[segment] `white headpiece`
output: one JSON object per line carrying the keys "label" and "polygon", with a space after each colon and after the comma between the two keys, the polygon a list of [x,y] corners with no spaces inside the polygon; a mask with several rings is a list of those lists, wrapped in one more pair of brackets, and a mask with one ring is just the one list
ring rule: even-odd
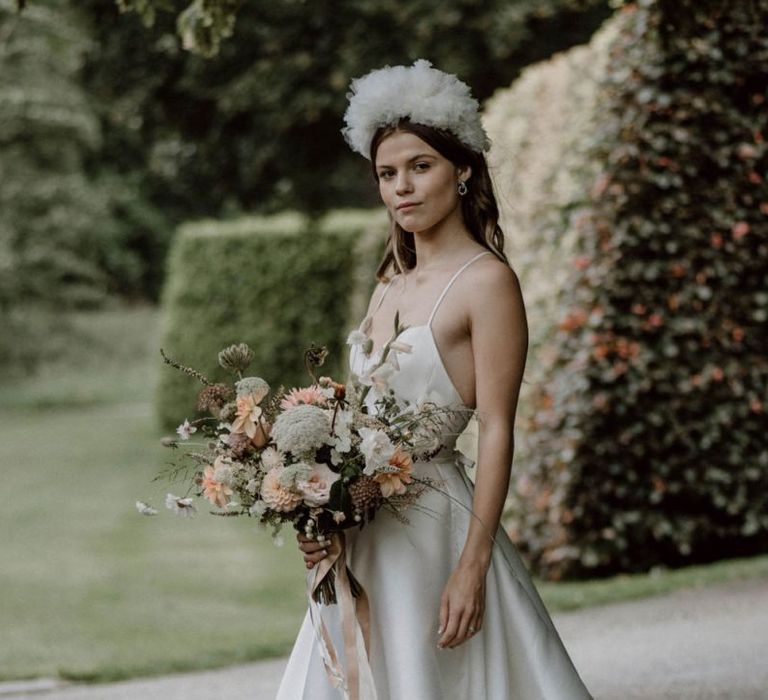
{"label": "white headpiece", "polygon": [[349,104],[345,114],[346,127],[341,130],[345,139],[352,149],[369,159],[371,142],[377,127],[395,124],[400,118],[407,117],[413,122],[450,131],[462,142],[476,152],[486,151],[490,146],[490,141],[481,123],[477,101],[471,95],[469,87],[455,76],[433,68],[429,60],[417,59],[412,66],[387,66],[352,80],[348,94]]}

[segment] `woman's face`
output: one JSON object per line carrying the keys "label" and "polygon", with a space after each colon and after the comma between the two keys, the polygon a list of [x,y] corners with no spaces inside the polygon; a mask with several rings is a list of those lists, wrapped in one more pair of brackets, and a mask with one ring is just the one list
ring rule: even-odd
{"label": "woman's face", "polygon": [[460,197],[457,190],[459,180],[466,180],[471,173],[470,167],[459,168],[416,135],[405,131],[394,131],[382,140],[377,150],[375,163],[381,198],[394,219],[404,230],[414,233],[432,228],[457,211]]}

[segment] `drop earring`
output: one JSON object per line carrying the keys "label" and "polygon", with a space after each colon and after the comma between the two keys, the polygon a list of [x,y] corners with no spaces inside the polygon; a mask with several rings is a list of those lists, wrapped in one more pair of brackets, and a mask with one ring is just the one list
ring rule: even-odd
{"label": "drop earring", "polygon": [[468,188],[465,182],[466,181],[459,181],[458,187],[458,191],[459,195],[463,196],[467,194]]}

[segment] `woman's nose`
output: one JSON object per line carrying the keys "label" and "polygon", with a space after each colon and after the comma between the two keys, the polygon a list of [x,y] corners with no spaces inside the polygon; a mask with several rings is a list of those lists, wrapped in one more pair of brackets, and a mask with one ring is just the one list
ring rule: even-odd
{"label": "woman's nose", "polygon": [[406,173],[402,173],[397,176],[396,185],[396,192],[399,196],[407,193],[411,191],[411,182],[409,178]]}

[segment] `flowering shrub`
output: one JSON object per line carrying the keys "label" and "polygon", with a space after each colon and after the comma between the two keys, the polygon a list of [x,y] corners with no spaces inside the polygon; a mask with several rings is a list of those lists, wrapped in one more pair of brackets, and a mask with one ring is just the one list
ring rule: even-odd
{"label": "flowering shrub", "polygon": [[[589,124],[595,130],[584,166],[543,154],[550,168],[536,180],[562,183],[549,191],[566,193],[553,214],[530,214],[535,221],[552,221],[549,240],[562,241],[572,268],[553,295],[557,309],[554,328],[542,332],[540,380],[529,393],[521,459],[516,459],[512,536],[540,575],[551,579],[645,570],[656,564],[679,565],[764,550],[768,540],[768,452],[764,432],[768,375],[768,193],[764,179],[768,166],[766,90],[768,59],[768,2],[738,3],[664,3],[646,0],[619,11],[617,37],[603,48],[605,73],[593,98],[580,103],[592,113],[569,124]],[[588,196],[579,201],[578,182]],[[546,84],[559,94],[557,82]]]}

